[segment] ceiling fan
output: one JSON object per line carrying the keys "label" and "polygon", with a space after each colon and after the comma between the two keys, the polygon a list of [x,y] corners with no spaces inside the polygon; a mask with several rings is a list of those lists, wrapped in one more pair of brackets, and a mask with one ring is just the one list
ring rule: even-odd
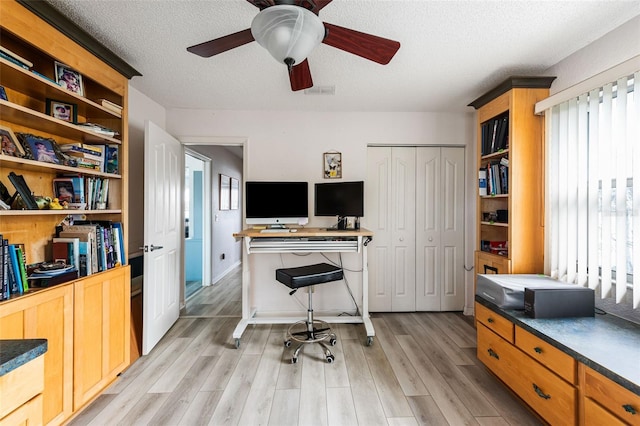
{"label": "ceiling fan", "polygon": [[318,15],[319,11],[329,4],[333,0],[246,0],[261,10],[252,21],[251,28],[189,47],[188,51],[202,57],[210,57],[251,42],[255,40],[268,51],[277,61],[288,65],[291,90],[296,91],[312,87],[313,83],[307,57],[315,47],[322,43],[384,65],[388,64],[400,47],[399,42],[360,32],[321,21]]}

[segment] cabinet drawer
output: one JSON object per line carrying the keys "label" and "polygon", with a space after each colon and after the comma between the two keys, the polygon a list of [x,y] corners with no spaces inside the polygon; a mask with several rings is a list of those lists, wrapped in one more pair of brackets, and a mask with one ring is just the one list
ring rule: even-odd
{"label": "cabinet drawer", "polygon": [[585,373],[584,394],[586,398],[590,398],[594,400],[619,418],[624,422],[633,425],[640,425],[640,396],[626,389],[592,369],[585,367]]}
{"label": "cabinet drawer", "polygon": [[609,426],[620,425],[624,425],[625,423],[590,399],[585,399],[584,406],[584,426],[600,426],[605,425]]}
{"label": "cabinet drawer", "polygon": [[476,320],[482,323],[488,328],[505,339],[510,343],[514,343],[514,324],[507,319],[499,315],[482,305],[476,302],[475,305],[475,312]]}
{"label": "cabinet drawer", "polygon": [[543,418],[551,424],[573,425],[577,423],[577,405],[576,388],[569,384],[524,353],[479,323],[478,328],[478,358]]}
{"label": "cabinet drawer", "polygon": [[506,274],[510,273],[510,262],[508,258],[502,256],[496,255],[481,251],[476,251],[476,257],[475,272],[481,274],[489,274],[493,273],[498,274]]}
{"label": "cabinet drawer", "polygon": [[519,349],[551,370],[556,374],[572,384],[577,384],[577,364],[574,358],[565,353],[520,327],[515,326],[515,344]]}

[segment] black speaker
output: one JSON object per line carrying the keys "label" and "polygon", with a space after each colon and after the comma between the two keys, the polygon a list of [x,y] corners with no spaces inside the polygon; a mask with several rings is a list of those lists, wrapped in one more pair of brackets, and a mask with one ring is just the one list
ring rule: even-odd
{"label": "black speaker", "polygon": [[552,318],[575,317],[595,317],[595,294],[593,289],[575,286],[577,288],[525,288],[524,299],[524,310],[526,316],[533,318]]}

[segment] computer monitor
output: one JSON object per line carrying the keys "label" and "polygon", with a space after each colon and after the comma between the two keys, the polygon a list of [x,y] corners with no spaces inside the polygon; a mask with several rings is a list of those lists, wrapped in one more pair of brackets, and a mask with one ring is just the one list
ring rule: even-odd
{"label": "computer monitor", "polygon": [[[319,183],[315,184],[315,216],[338,216],[338,229],[346,229],[346,217],[354,217],[359,218],[364,216],[364,181],[357,181],[354,182]],[[358,218],[355,222],[358,223]]]}
{"label": "computer monitor", "polygon": [[272,227],[279,227],[286,224],[293,224],[304,225],[308,223],[308,182],[263,181],[247,181],[245,185],[245,211],[247,225],[268,225]]}

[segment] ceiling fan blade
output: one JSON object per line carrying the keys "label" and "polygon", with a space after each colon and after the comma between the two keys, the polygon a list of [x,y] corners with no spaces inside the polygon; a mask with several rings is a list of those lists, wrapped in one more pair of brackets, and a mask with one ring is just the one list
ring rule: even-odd
{"label": "ceiling fan blade", "polygon": [[297,91],[313,87],[313,83],[309,65],[307,59],[300,63],[300,64],[293,66],[289,74],[291,87],[292,91]]}
{"label": "ceiling fan blade", "polygon": [[319,11],[333,0],[247,0],[248,2],[262,10],[269,7],[281,4],[291,4],[306,8],[317,15]]}
{"label": "ceiling fan blade", "polygon": [[246,0],[250,3],[262,10],[266,8],[277,4],[274,0]]}
{"label": "ceiling fan blade", "polygon": [[188,51],[202,57],[210,57],[254,41],[254,38],[249,28],[232,34],[192,46],[187,48]]}
{"label": "ceiling fan blade", "polygon": [[345,28],[324,22],[327,34],[324,39],[323,43],[339,49],[384,65],[388,64],[400,47],[399,42]]}
{"label": "ceiling fan blade", "polygon": [[[308,9],[317,15],[318,15],[318,12],[330,3],[333,1],[331,0],[315,0],[311,5],[312,7],[315,3],[315,7]],[[304,0],[307,1],[311,1],[309,0]]]}

